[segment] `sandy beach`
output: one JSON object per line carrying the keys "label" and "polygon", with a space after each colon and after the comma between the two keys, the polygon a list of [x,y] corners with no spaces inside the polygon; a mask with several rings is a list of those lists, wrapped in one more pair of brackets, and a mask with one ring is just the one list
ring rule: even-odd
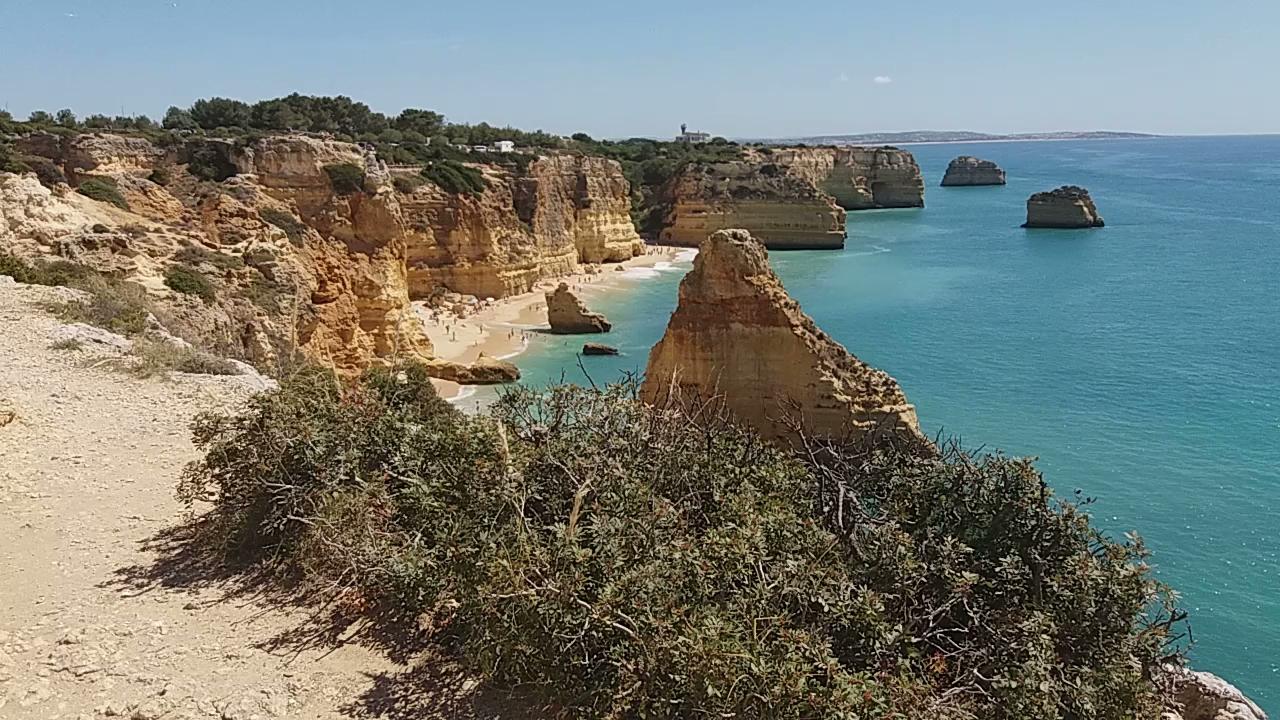
{"label": "sandy beach", "polygon": [[[414,302],[413,306],[440,359],[464,363],[474,362],[480,354],[501,359],[512,359],[526,350],[539,331],[547,329],[545,293],[566,281],[588,305],[605,294],[624,290],[638,281],[632,271],[672,262],[682,253],[692,253],[693,249],[668,246],[647,246],[645,254],[623,262],[584,267],[582,272],[543,280],[530,292],[491,301],[481,301],[474,311],[461,316],[447,309],[430,307],[424,302]],[[433,380],[442,397],[453,401],[465,397],[465,388],[452,381]]]}

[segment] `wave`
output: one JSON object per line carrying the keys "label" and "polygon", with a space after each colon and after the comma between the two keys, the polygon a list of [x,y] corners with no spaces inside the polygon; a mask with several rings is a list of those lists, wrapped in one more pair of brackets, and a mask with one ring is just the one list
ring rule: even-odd
{"label": "wave", "polygon": [[452,397],[447,399],[448,403],[455,404],[460,402],[475,395],[477,391],[476,386],[460,386],[460,390],[458,394]]}

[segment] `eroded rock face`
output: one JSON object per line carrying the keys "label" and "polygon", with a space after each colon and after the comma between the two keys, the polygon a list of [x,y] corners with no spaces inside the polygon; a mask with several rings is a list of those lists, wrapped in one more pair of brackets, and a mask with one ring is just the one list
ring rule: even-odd
{"label": "eroded rock face", "polygon": [[16,147],[21,153],[45,157],[55,162],[69,178],[75,178],[79,173],[88,172],[107,175],[126,173],[147,174],[157,166],[167,153],[143,138],[118,135],[110,133],[89,133],[67,136],[39,133],[20,138]]}
{"label": "eroded rock face", "polygon": [[1030,197],[1027,204],[1027,220],[1023,227],[1028,228],[1049,228],[1062,229],[1099,228],[1105,225],[1088,191],[1079,186],[1064,186],[1054,190],[1035,194]]}
{"label": "eroded rock face", "polygon": [[630,188],[617,162],[608,159],[557,154],[538,158],[523,172],[480,166],[488,185],[480,195],[450,194],[430,183],[400,198],[411,232],[409,240],[410,286],[415,297],[427,297],[441,289],[482,297],[499,298],[530,291],[543,278],[575,272],[579,263],[617,262],[642,254],[644,247],[630,218]]}
{"label": "eroded rock face", "polygon": [[916,442],[922,440],[915,412],[893,377],[862,362],[820,330],[787,293],[769,265],[765,248],[745,230],[725,230],[714,233],[702,245],[691,272],[681,281],[678,306],[661,341],[651,351],[641,395],[646,402],[659,404],[672,392],[704,398],[720,397],[731,412],[771,440],[794,441],[794,436],[784,419],[797,412],[809,431],[821,435],[858,438],[873,433],[890,433]]}
{"label": "eroded rock face", "polygon": [[[451,194],[428,182],[412,192],[396,191],[389,169],[366,147],[304,134],[274,136],[248,143],[198,137],[165,151],[143,139],[105,134],[68,137],[29,135],[21,152],[46,158],[64,170],[73,185],[91,176],[113,180],[130,208],[126,211],[78,194],[70,187],[45,188],[34,175],[0,174],[0,249],[31,258],[54,257],[74,260],[140,285],[158,299],[192,342],[267,366],[294,349],[347,375],[397,360],[430,358],[433,350],[410,306],[410,296],[428,298],[444,290],[495,298],[531,291],[541,279],[578,270],[579,264],[624,260],[644,251],[630,218],[630,189],[618,163],[606,159],[555,154],[537,158],[524,170],[479,166],[488,188],[479,195]],[[213,304],[175,293],[163,282],[166,271],[177,264],[191,265],[210,278],[218,293]],[[326,166],[352,165],[362,169],[366,180],[359,192],[336,193]],[[471,370],[469,377],[495,377],[511,371],[496,364]],[[149,179],[157,168],[164,171],[163,186]]]}
{"label": "eroded rock face", "polygon": [[515,365],[507,361],[493,358],[481,353],[473,364],[467,365],[455,362],[433,361],[427,365],[432,376],[466,385],[500,384],[514,382],[520,378],[520,372]]}
{"label": "eroded rock face", "polygon": [[566,283],[560,283],[556,290],[545,294],[546,299],[550,332],[558,334],[581,334],[610,332],[612,326],[603,314],[589,311],[583,302],[574,294]]}
{"label": "eroded rock face", "polygon": [[1170,676],[1176,708],[1172,708],[1165,716],[1165,720],[1267,720],[1267,715],[1238,689],[1221,678],[1206,672],[1197,672],[1182,668],[1165,668]]}
{"label": "eroded rock face", "polygon": [[745,151],[742,160],[705,165],[692,163],[679,173],[666,188],[668,209],[661,238],[664,243],[697,247],[710,233],[727,228],[745,228],[770,249],[824,249],[844,247],[846,210],[923,207],[924,183],[918,165],[910,153],[892,148],[843,147],[839,148],[787,148]]}
{"label": "eroded rock face", "polygon": [[994,162],[970,156],[960,156],[950,162],[941,184],[944,187],[979,186],[1006,185],[1006,173]]}

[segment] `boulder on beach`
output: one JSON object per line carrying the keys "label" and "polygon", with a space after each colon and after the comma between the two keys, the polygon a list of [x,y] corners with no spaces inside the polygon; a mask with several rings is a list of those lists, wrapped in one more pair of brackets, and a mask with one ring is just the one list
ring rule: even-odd
{"label": "boulder on beach", "polygon": [[1030,228],[1072,229],[1105,227],[1104,220],[1099,214],[1088,190],[1077,186],[1064,186],[1051,191],[1037,193],[1031,196],[1027,203],[1027,222],[1021,227]]}
{"label": "boulder on beach", "polygon": [[988,186],[1006,184],[1006,173],[994,162],[970,156],[960,156],[951,161],[941,183],[942,187]]}
{"label": "boulder on beach", "polygon": [[570,289],[567,283],[561,283],[554,292],[545,293],[550,331],[557,334],[581,334],[610,332],[612,325],[602,314],[589,311],[585,305]]}
{"label": "boulder on beach", "polygon": [[586,342],[582,349],[582,355],[600,356],[619,355],[619,350],[612,346],[600,343]]}

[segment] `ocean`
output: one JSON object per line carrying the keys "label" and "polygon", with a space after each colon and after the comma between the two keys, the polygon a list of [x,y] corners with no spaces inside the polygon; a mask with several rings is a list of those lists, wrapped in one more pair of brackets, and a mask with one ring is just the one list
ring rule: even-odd
{"label": "ocean", "polygon": [[[1280,136],[923,145],[910,147],[927,177],[926,209],[850,213],[844,251],[771,252],[771,261],[789,291],[820,326],[860,358],[893,374],[916,406],[925,432],[959,436],[966,446],[1039,457],[1039,466],[1060,497],[1078,490],[1098,501],[1090,508],[1095,521],[1113,535],[1135,530],[1147,541],[1159,576],[1179,591],[1194,633],[1193,666],[1228,678],[1273,715],[1280,714]],[[602,384],[641,371],[675,304],[677,284],[690,263],[687,256],[662,270],[629,272],[635,287],[592,303],[614,322],[614,332],[599,339],[621,348],[622,356],[581,358],[589,380]],[[1081,231],[1021,230],[1028,195],[1067,183],[1089,188],[1108,227]],[[584,339],[542,336],[516,360],[528,384],[587,381],[575,355]],[[995,161],[1009,173],[1005,188],[939,188],[948,160],[964,153]]]}

